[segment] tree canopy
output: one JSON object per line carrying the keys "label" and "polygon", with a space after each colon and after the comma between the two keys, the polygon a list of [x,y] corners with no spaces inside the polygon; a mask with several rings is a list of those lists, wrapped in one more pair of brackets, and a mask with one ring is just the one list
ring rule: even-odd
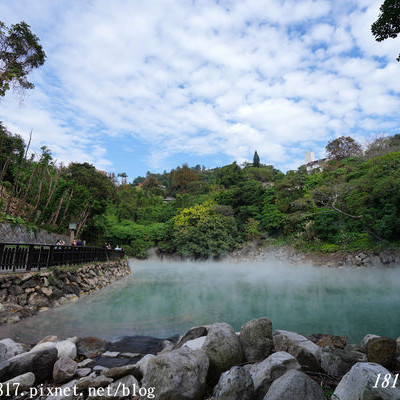
{"label": "tree canopy", "polygon": [[[400,4],[399,0],[385,0],[380,9],[380,14],[378,18],[372,25],[371,29],[374,36],[377,41],[382,41],[388,38],[396,38],[400,32]],[[400,61],[400,53],[396,61]]]}
{"label": "tree canopy", "polygon": [[361,145],[357,142],[351,137],[347,136],[348,137],[342,136],[328,143],[326,147],[326,151],[328,155],[328,158],[335,160],[340,160],[348,157],[357,156],[361,154],[362,150]]}
{"label": "tree canopy", "polygon": [[34,69],[44,64],[46,56],[44,51],[39,43],[39,38],[30,30],[30,26],[23,21],[8,28],[0,20],[0,96],[4,96],[7,91],[13,86],[14,88],[31,89],[35,86],[27,80],[27,75]]}

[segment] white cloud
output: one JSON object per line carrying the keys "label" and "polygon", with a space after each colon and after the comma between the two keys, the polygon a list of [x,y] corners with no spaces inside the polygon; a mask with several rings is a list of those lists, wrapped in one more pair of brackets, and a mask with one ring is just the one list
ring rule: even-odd
{"label": "white cloud", "polygon": [[370,32],[370,24],[377,18],[380,1],[362,0],[349,2],[257,0],[215,2],[211,0],[195,1],[100,1],[77,2],[38,0],[39,8],[28,7],[29,1],[10,2],[0,1],[0,12],[8,17],[7,23],[26,18],[40,37],[48,55],[46,65],[33,75],[37,87],[20,108],[9,95],[1,106],[0,117],[19,133],[28,132],[31,127],[37,132],[36,145],[47,143],[62,161],[90,161],[102,168],[112,168],[113,161],[107,146],[108,138],[133,137],[149,146],[146,169],[165,167],[178,152],[193,155],[226,155],[239,161],[249,159],[256,148],[263,160],[287,167],[303,159],[303,150],[321,148],[321,142],[342,134],[368,135],[374,132],[399,126],[399,98],[397,53],[399,47],[391,43],[376,43]]}

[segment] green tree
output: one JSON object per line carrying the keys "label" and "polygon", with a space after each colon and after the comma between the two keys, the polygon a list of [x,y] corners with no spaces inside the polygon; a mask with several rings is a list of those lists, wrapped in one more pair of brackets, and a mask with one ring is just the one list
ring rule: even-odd
{"label": "green tree", "polygon": [[[373,23],[371,28],[372,32],[375,37],[376,41],[380,42],[388,38],[396,38],[400,32],[400,4],[398,0],[385,0],[380,8],[380,14],[377,20]],[[400,53],[396,61],[400,62]]]}
{"label": "green tree", "polygon": [[240,167],[235,161],[231,164],[223,167],[217,170],[217,175],[219,179],[220,184],[228,188],[234,185],[237,185],[243,182],[245,178],[243,170]]}
{"label": "green tree", "polygon": [[260,159],[258,154],[257,151],[255,151],[253,159],[253,167],[258,167],[256,168],[260,167]]}
{"label": "green tree", "polygon": [[12,28],[7,28],[4,23],[0,21],[0,96],[4,96],[7,91],[12,85],[16,88],[30,89],[34,88],[34,84],[27,80],[27,75],[34,69],[44,64],[46,56],[39,42],[39,38],[30,31],[30,26],[23,22],[10,26]]}
{"label": "green tree", "polygon": [[348,137],[342,136],[328,143],[326,147],[326,151],[329,159],[336,160],[340,160],[345,158],[354,156],[358,156],[362,154],[362,150],[361,145],[357,142],[351,137],[347,136]]}

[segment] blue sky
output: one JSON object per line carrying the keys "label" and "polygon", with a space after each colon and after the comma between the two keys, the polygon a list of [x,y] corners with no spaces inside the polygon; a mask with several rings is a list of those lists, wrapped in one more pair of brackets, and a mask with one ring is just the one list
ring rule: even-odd
{"label": "blue sky", "polygon": [[282,170],[296,168],[304,162],[304,152],[311,149],[322,158],[327,141],[342,135],[351,135],[364,144],[376,135],[400,133],[400,64],[395,61],[399,51],[399,39],[376,43],[370,31],[371,23],[377,18],[382,0],[336,1],[314,0],[239,0],[235,1],[139,0],[87,1],[79,0],[0,0],[0,18],[8,25],[25,20],[39,37],[47,55],[46,64],[30,75],[37,88],[22,94],[9,92],[0,103],[0,118],[10,130],[26,138],[33,128],[33,149],[48,146],[58,161],[67,164],[72,161],[93,163],[98,169],[127,173],[130,179],[150,171],[162,172],[185,162],[211,167],[250,160],[257,149],[262,162],[275,165]]}

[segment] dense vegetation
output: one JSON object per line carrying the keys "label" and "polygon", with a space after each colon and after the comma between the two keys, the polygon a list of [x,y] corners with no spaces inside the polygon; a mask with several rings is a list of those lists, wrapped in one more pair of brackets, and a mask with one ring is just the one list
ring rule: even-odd
{"label": "dense vegetation", "polygon": [[270,165],[263,165],[256,153],[253,162],[240,166],[235,163],[218,168],[208,169],[200,165],[190,168],[187,164],[161,174],[147,173],[147,177],[138,177],[131,183],[126,183],[126,174],[119,174],[123,183],[86,163],[72,163],[67,167],[55,165],[50,150],[43,146],[41,155],[28,157],[29,147],[19,136],[11,134],[0,124],[0,174],[2,218],[15,223],[21,223],[58,232],[66,232],[69,221],[77,222],[79,234],[89,243],[98,245],[105,241],[122,246],[130,253],[138,257],[145,257],[149,248],[156,247],[162,252],[198,257],[217,256],[228,252],[246,242],[258,240],[287,242],[305,249],[327,251],[366,249],[396,245],[400,236],[400,135],[378,138],[364,150],[350,137],[338,138],[327,145],[328,158],[322,169],[307,171],[306,165],[285,174]]}

